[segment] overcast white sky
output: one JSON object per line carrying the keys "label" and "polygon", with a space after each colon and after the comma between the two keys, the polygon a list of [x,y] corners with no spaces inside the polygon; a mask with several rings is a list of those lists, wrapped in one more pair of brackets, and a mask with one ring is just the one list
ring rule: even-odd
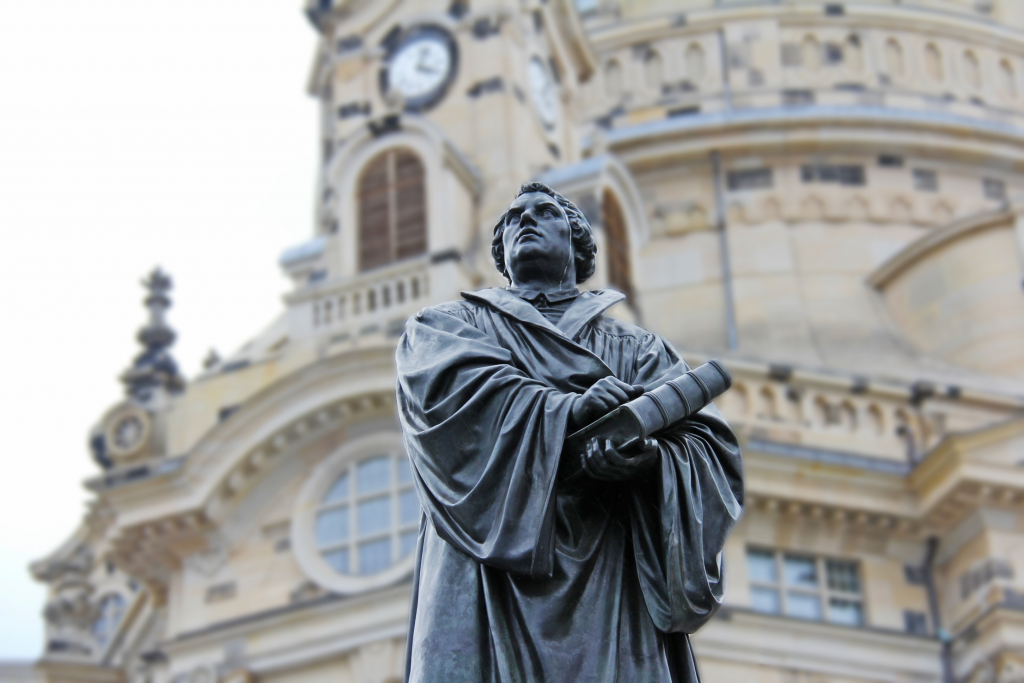
{"label": "overcast white sky", "polygon": [[135,0],[0,1],[0,389],[0,659],[30,659],[41,654],[44,589],[30,579],[26,565],[57,547],[77,527],[87,496],[80,482],[96,472],[85,447],[88,428],[123,394],[116,378],[138,350],[133,335],[145,319],[139,279],[157,264],[169,271],[176,282],[170,319],[180,336],[174,353],[186,375],[194,376],[208,348],[230,353],[273,318],[286,285],[275,262],[282,249],[311,236],[316,147],[316,106],[303,91],[316,37],[302,15],[300,0],[182,0],[142,4]]}

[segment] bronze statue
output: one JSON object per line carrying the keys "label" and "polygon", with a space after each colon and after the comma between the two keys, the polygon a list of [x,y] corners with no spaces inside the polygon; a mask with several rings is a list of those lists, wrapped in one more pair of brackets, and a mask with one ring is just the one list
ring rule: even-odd
{"label": "bronze statue", "polygon": [[[727,373],[715,389],[716,367],[682,385],[688,369],[668,342],[656,335],[602,314],[624,296],[612,291],[579,292],[575,287],[594,273],[596,248],[589,222],[569,200],[540,183],[527,184],[495,226],[492,255],[511,286],[463,293],[464,300],[427,308],[410,320],[397,351],[399,411],[424,516],[420,530],[407,663],[407,681],[490,681],[698,681],[688,636],[709,620],[721,604],[724,589],[721,556],[726,537],[742,511],[743,491],[740,453],[734,434],[709,400],[729,383]],[[610,438],[565,440],[621,406],[635,400],[647,401],[666,417],[654,437],[642,432],[626,448]],[[677,421],[663,403],[675,400]],[[641,396],[658,389],[662,399]]]}

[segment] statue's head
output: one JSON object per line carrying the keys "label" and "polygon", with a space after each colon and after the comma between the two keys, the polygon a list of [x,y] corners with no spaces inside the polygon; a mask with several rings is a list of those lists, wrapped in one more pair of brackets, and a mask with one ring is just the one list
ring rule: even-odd
{"label": "statue's head", "polygon": [[544,273],[544,279],[554,282],[573,274],[575,285],[586,281],[595,272],[596,246],[592,228],[583,213],[569,200],[542,183],[533,182],[522,186],[516,198],[496,223],[492,243],[492,254],[497,269],[511,282],[537,278],[537,272]]}

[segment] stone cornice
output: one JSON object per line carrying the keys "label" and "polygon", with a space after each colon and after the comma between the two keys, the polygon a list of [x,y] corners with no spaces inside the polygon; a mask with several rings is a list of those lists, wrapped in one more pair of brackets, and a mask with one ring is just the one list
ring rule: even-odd
{"label": "stone cornice", "polygon": [[695,649],[705,658],[821,673],[839,678],[878,681],[917,680],[939,680],[939,644],[937,640],[885,629],[841,626],[827,623],[764,614],[726,606],[721,613],[694,637]]}
{"label": "stone cornice", "polygon": [[1024,130],[1014,125],[941,112],[868,105],[808,105],[797,107],[772,107],[735,109],[692,114],[684,117],[660,118],[649,122],[615,128],[603,134],[608,149],[613,150],[629,165],[661,159],[687,157],[705,160],[709,149],[716,148],[723,153],[757,154],[769,149],[820,149],[821,145],[846,146],[853,149],[867,145],[919,150],[922,155],[954,157],[1001,164],[1010,168],[1021,168],[1021,153],[1024,149]]}
{"label": "stone cornice", "polygon": [[197,444],[181,468],[172,475],[108,490],[105,497],[118,509],[118,525],[111,537],[113,559],[133,576],[144,583],[159,603],[165,598],[168,581],[185,557],[210,551],[213,533],[235,504],[286,455],[326,433],[354,422],[394,413],[393,351],[389,348],[345,354],[316,363],[272,385],[249,400],[238,413],[216,427]]}
{"label": "stone cornice", "polygon": [[[262,642],[255,635],[265,632],[292,634],[283,638],[277,636],[262,648],[250,648],[246,656],[246,666],[255,673],[264,674],[312,663],[353,651],[363,645],[387,638],[404,639],[408,631],[409,595],[412,587],[407,581],[387,588],[349,597],[343,597],[331,594],[311,601],[289,605],[214,624],[199,630],[183,633],[161,644],[160,649],[172,657],[179,658],[192,651],[205,651],[235,638],[253,638],[252,642]],[[339,632],[336,617],[339,612],[354,610],[373,609],[373,615],[358,622],[355,630]]]}
{"label": "stone cornice", "polygon": [[124,669],[88,663],[80,663],[64,662],[43,657],[37,665],[46,675],[48,681],[73,681],[83,683],[123,683],[128,679]]}
{"label": "stone cornice", "polygon": [[933,524],[949,529],[970,512],[980,507],[1008,508],[1024,512],[1024,473],[1011,467],[973,460],[969,454],[986,446],[1024,434],[1024,419],[1017,417],[999,424],[967,433],[947,435],[917,466],[909,478],[908,484],[918,498],[922,512]]}
{"label": "stone cornice", "polygon": [[871,5],[845,2],[843,16],[826,16],[820,4],[809,4],[805,6],[775,5],[720,7],[693,10],[651,18],[617,22],[589,30],[590,39],[599,53],[643,42],[695,35],[717,30],[727,23],[777,20],[785,26],[834,28],[841,27],[850,30],[878,29],[906,33],[911,26],[928,35],[947,37],[962,41],[965,35],[987,45],[1024,53],[1024,33],[969,11],[953,12],[924,7]]}

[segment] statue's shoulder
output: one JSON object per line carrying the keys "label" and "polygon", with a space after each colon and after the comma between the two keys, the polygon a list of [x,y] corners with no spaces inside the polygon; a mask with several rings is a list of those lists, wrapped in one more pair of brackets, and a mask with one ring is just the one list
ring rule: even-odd
{"label": "statue's shoulder", "polygon": [[648,340],[656,337],[656,335],[637,325],[631,324],[603,314],[596,317],[591,323],[596,332],[610,336],[621,337],[629,337],[634,338],[638,341]]}
{"label": "statue's shoulder", "polygon": [[418,315],[421,319],[426,315],[433,315],[438,314],[457,317],[466,321],[470,321],[474,318],[477,311],[484,306],[481,304],[473,301],[463,300],[455,300],[428,307],[422,309]]}

